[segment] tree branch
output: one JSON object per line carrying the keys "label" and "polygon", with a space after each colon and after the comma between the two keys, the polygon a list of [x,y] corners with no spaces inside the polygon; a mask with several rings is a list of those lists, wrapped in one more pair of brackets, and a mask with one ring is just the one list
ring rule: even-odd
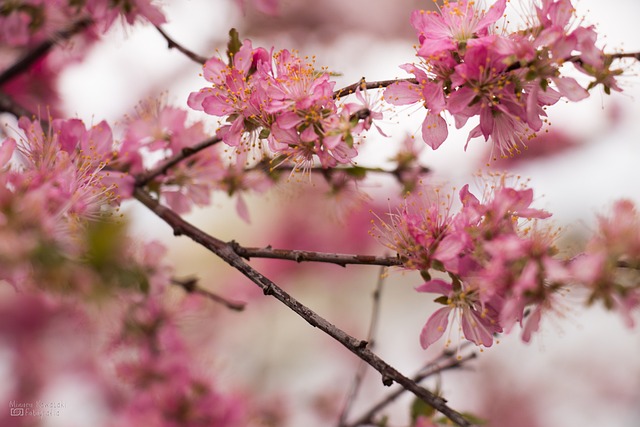
{"label": "tree branch", "polygon": [[241,246],[235,240],[227,243],[234,251],[238,255],[248,260],[252,258],[263,258],[287,260],[298,262],[315,262],[336,264],[345,268],[348,264],[355,265],[399,266],[403,265],[402,261],[396,257],[379,256],[369,255],[346,254],[328,253],[312,251],[280,249],[275,249],[270,246],[264,248],[246,247]]}
{"label": "tree branch", "polygon": [[[376,334],[380,308],[381,294],[385,276],[386,267],[381,267],[379,273],[375,289],[372,296],[373,301],[370,322],[367,337],[371,350],[374,346],[374,338]],[[354,378],[350,391],[338,419],[338,427],[342,427],[345,423],[350,410],[360,390],[366,371],[366,365],[364,361],[360,360]]]}
{"label": "tree branch", "polygon": [[346,348],[375,369],[382,375],[383,384],[389,386],[395,381],[402,386],[443,414],[454,423],[462,427],[470,427],[471,423],[465,419],[462,415],[448,406],[445,399],[435,395],[412,380],[403,375],[371,351],[366,341],[356,339],[335,326],[288,294],[273,282],[247,264],[234,250],[231,245],[209,235],[183,219],[172,210],[162,205],[149,194],[138,187],[134,193],[135,198],[166,222],[173,230],[176,236],[185,235],[212,252],[241,273],[262,289],[265,295],[273,296],[313,326],[318,328],[339,342]]}
{"label": "tree branch", "polygon": [[136,177],[136,186],[143,186],[155,178],[166,173],[169,169],[189,157],[194,155],[199,152],[220,142],[222,140],[217,137],[212,137],[193,146],[183,148],[180,152],[169,158],[164,160],[158,165],[152,169],[146,172],[141,174]]}
{"label": "tree branch", "polygon": [[72,24],[68,29],[57,32],[50,38],[36,46],[10,67],[0,74],[0,85],[4,84],[26,70],[38,60],[51,50],[54,45],[62,40],[66,40],[90,26],[93,22],[90,18],[84,17]]}
{"label": "tree branch", "polygon": [[245,307],[245,303],[241,302],[236,302],[228,300],[210,291],[203,288],[198,285],[198,278],[193,278],[180,279],[172,278],[171,283],[184,289],[188,293],[192,293],[201,295],[217,303],[219,303],[232,310],[237,311],[243,311]]}
{"label": "tree branch", "polygon": [[171,49],[175,48],[184,55],[191,60],[202,65],[206,64],[207,58],[204,57],[195,53],[181,45],[171,38],[166,32],[156,25],[155,27],[157,30],[168,43],[168,48]]}
{"label": "tree branch", "polygon": [[634,52],[630,53],[619,53],[609,54],[605,55],[608,56],[614,59],[634,59],[638,61],[640,61],[640,52]]}
{"label": "tree branch", "polygon": [[[400,167],[390,170],[379,167],[374,167],[355,165],[344,166],[329,168],[324,168],[320,166],[315,166],[308,169],[310,173],[318,173],[323,175],[326,181],[330,183],[331,175],[338,172],[343,172],[355,178],[363,176],[368,173],[386,174],[394,176],[402,184],[402,173],[410,169],[404,167]],[[292,165],[280,165],[274,168],[270,168],[269,160],[263,160],[253,166],[246,169],[248,171],[258,169],[262,170],[267,174],[271,175],[283,171],[294,172],[299,172],[299,169]],[[431,173],[431,169],[425,166],[417,165],[420,174],[426,174]]]}
{"label": "tree branch", "polygon": [[[461,367],[464,363],[477,357],[477,353],[472,353],[459,359],[454,359],[454,353],[445,351],[437,358],[418,374],[411,379],[417,383],[431,376],[438,374],[447,370],[451,370]],[[356,420],[351,423],[341,425],[341,427],[355,427],[365,425],[375,424],[374,417],[383,409],[394,401],[407,390],[400,388],[385,397],[379,402],[373,406],[364,414]],[[446,363],[439,365],[438,360],[444,360]]]}
{"label": "tree branch", "polygon": [[415,78],[395,79],[379,81],[370,82],[366,82],[364,77],[358,82],[334,91],[333,96],[334,99],[338,99],[349,95],[355,93],[356,90],[363,87],[367,89],[381,89],[389,86],[395,83],[405,81],[410,83],[417,84],[417,80]]}

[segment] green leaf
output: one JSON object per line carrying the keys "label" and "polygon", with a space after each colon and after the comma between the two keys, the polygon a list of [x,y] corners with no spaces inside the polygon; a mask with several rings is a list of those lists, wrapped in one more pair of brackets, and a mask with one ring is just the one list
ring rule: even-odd
{"label": "green leaf", "polygon": [[365,168],[357,166],[353,166],[353,167],[344,169],[347,174],[352,177],[358,179],[362,179],[366,177],[367,171]]}
{"label": "green leaf", "polygon": [[238,31],[234,28],[231,28],[229,32],[229,41],[227,47],[227,52],[228,62],[229,66],[233,66],[233,58],[239,51],[242,44],[240,40]]}
{"label": "green leaf", "polygon": [[525,78],[527,81],[531,81],[537,78],[538,76],[537,72],[534,70],[530,70],[526,73]]}
{"label": "green leaf", "polygon": [[432,279],[430,273],[427,271],[429,270],[421,270],[420,273],[421,277],[426,281],[430,281]]}
{"label": "green leaf", "polygon": [[389,416],[385,415],[378,421],[377,421],[375,425],[378,427],[387,427],[388,425],[388,417]]}
{"label": "green leaf", "polygon": [[125,222],[105,221],[91,222],[87,230],[87,251],[85,256],[88,263],[98,270],[100,270],[106,267],[110,267],[118,261],[118,255],[121,252],[126,226]]}
{"label": "green leaf", "polygon": [[349,148],[353,148],[354,142],[353,136],[350,134],[348,134],[345,138],[345,142]]}
{"label": "green leaf", "polygon": [[411,415],[412,424],[416,422],[419,417],[425,417],[430,419],[435,413],[435,409],[430,405],[422,400],[418,398],[414,398],[413,402],[412,402],[410,415]]}
{"label": "green leaf", "polygon": [[434,302],[444,305],[448,305],[449,303],[449,299],[448,297],[443,295],[444,296],[439,297],[434,300]]}
{"label": "green leaf", "polygon": [[434,259],[434,260],[431,261],[431,267],[436,270],[439,271],[443,272],[446,271],[446,270],[442,262]]}
{"label": "green leaf", "polygon": [[549,83],[547,79],[541,79],[540,82],[540,86],[543,91],[546,91],[549,85]]}
{"label": "green leaf", "polygon": [[472,424],[475,425],[483,425],[487,424],[488,420],[479,417],[474,414],[467,412],[462,412],[461,415],[468,421]]}
{"label": "green leaf", "polygon": [[266,139],[269,137],[270,133],[270,129],[266,128],[262,128],[260,132],[258,137],[260,138],[258,139]]}

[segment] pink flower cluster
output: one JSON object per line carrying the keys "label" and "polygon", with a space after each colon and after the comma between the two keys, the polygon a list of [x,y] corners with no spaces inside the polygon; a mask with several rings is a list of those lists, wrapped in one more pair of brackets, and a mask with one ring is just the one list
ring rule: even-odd
{"label": "pink flower cluster", "polygon": [[[498,0],[486,10],[480,8],[480,2],[461,0],[456,2],[445,1],[439,12],[418,10],[412,14],[411,22],[419,37],[418,64],[405,64],[401,68],[415,76],[415,82],[398,82],[385,90],[385,100],[391,104],[403,105],[421,102],[428,111],[422,125],[422,135],[425,142],[434,149],[438,148],[448,136],[448,126],[443,116],[444,111],[452,116],[458,129],[472,117],[479,117],[479,124],[470,131],[468,140],[478,137],[493,141],[494,155],[506,156],[512,155],[542,128],[546,116],[545,109],[563,97],[571,101],[578,101],[588,96],[587,90],[601,83],[607,93],[612,89],[619,90],[614,78],[622,72],[610,69],[611,61],[595,44],[597,36],[593,27],[582,26],[574,16],[575,12],[570,0],[542,0],[536,3],[535,15],[527,18],[527,27],[510,33],[497,31],[497,21],[503,16],[507,0]],[[574,78],[561,75],[561,66],[568,61],[572,62],[576,68],[593,79],[585,90]]]}
{"label": "pink flower cluster", "polygon": [[631,327],[635,323],[630,312],[640,305],[640,214],[632,201],[624,199],[617,201],[614,205],[610,216],[599,216],[598,221],[599,228],[588,243],[584,254],[579,255],[572,260],[571,267],[575,278],[585,285],[589,291],[589,304],[600,301],[609,309],[616,309],[622,314],[627,325]]}
{"label": "pink flower cluster", "polygon": [[[222,427],[247,426],[251,414],[243,396],[218,391],[213,379],[197,361],[178,326],[174,315],[161,305],[158,297],[132,299],[120,294],[117,301],[102,301],[99,310],[89,300],[83,303],[57,298],[41,293],[5,294],[0,305],[0,335],[6,372],[2,396],[18,402],[48,402],[53,389],[63,407],[45,408],[55,410],[57,416],[77,421],[77,410],[65,404],[67,390],[84,393],[90,407],[100,409],[86,414],[95,426]],[[0,422],[7,426],[20,425],[8,410],[0,413]],[[113,325],[120,325],[120,331],[111,331]],[[62,392],[55,389],[63,383]]]}
{"label": "pink flower cluster", "polygon": [[[39,122],[22,117],[18,124],[25,136],[18,142],[12,138],[6,138],[0,147],[0,167],[6,169],[1,177],[0,188],[4,195],[3,202],[10,203],[17,199],[42,207],[34,211],[57,222],[52,231],[73,227],[73,223],[79,220],[94,219],[110,211],[117,206],[122,198],[130,196],[133,188],[133,178],[124,173],[107,168],[114,157],[114,144],[111,129],[104,121],[88,129],[80,119],[65,120],[57,119],[52,121],[46,133]],[[22,210],[15,205],[12,209]]]}
{"label": "pink flower cluster", "polygon": [[[185,111],[159,106],[156,116],[140,116],[128,122],[123,143],[115,145],[110,127],[104,121],[88,128],[79,119],[53,120],[48,125],[22,118],[18,124],[24,134],[18,141],[7,137],[0,147],[0,282],[19,292],[6,294],[7,301],[0,306],[0,340],[8,344],[11,367],[10,393],[13,399],[29,401],[41,400],[59,377],[69,376],[92,390],[92,404],[102,404],[109,415],[109,423],[99,425],[216,426],[246,425],[244,404],[236,397],[223,395],[214,388],[213,381],[198,368],[173,317],[162,304],[171,280],[171,268],[163,264],[166,249],[156,241],[141,246],[127,238],[123,224],[109,220],[122,199],[131,196],[135,177],[122,170],[138,173],[143,170],[141,153],[163,149],[169,152],[202,137],[201,125],[185,126]],[[185,185],[195,176],[184,176],[178,166],[171,173],[150,183],[160,189],[174,185],[179,176]],[[217,169],[205,152],[184,167]],[[113,324],[121,326],[120,336],[113,337]],[[120,374],[115,377],[112,367]]]}
{"label": "pink flower cluster", "polygon": [[[467,184],[459,192],[461,207],[457,213],[453,213],[451,196],[443,198],[437,189],[430,195],[420,194],[416,197],[407,199],[399,212],[390,216],[390,222],[378,224],[374,233],[381,242],[398,253],[406,268],[418,270],[427,281],[416,289],[421,292],[436,293],[442,295],[435,301],[444,305],[429,318],[421,334],[420,341],[425,349],[442,336],[453,313],[466,339],[478,345],[492,346],[494,335],[526,320],[522,337],[527,342],[538,326],[542,312],[552,307],[553,299],[558,288],[569,281],[570,274],[567,266],[555,258],[554,232],[539,228],[534,220],[548,218],[550,213],[529,207],[533,200],[533,191],[523,186],[516,188],[507,184],[504,175],[488,186],[482,201],[470,192]],[[437,278],[430,277],[433,271],[438,272]],[[532,312],[526,317],[526,311],[531,308]]]}
{"label": "pink flower cluster", "polygon": [[110,355],[114,360],[116,378],[125,386],[119,402],[116,402],[113,419],[109,424],[115,427],[149,425],[168,427],[176,426],[195,427],[228,427],[246,425],[248,411],[243,402],[236,397],[223,395],[214,389],[212,380],[193,364],[193,357],[171,313],[161,306],[157,299],[147,299],[138,304],[131,305],[124,314],[121,333],[111,344]]}
{"label": "pink flower cluster", "polygon": [[[272,184],[267,176],[259,170],[245,171],[247,153],[237,153],[236,157],[224,153],[222,146],[205,148],[164,172],[147,185],[162,198],[167,205],[180,214],[190,211],[193,206],[206,206],[210,204],[212,191],[218,190],[226,192],[229,196],[237,195],[237,211],[243,220],[248,221],[248,212],[242,196],[243,191],[264,191]],[[124,138],[118,152],[118,169],[126,170],[133,175],[138,175],[157,166],[168,158],[187,152],[195,144],[212,139],[204,130],[203,122],[188,124],[187,111],[179,108],[164,105],[162,101],[150,101],[140,104],[137,115],[129,120],[126,125]]]}
{"label": "pink flower cluster", "polygon": [[322,166],[326,168],[348,163],[357,154],[354,136],[370,128],[373,119],[381,118],[381,113],[372,111],[361,92],[357,93],[359,103],[350,103],[339,106],[333,96],[334,82],[330,81],[329,73],[315,69],[313,63],[301,58],[287,50],[274,53],[261,48],[253,48],[251,42],[246,40],[235,54],[230,54],[231,60],[229,64],[218,58],[211,58],[204,66],[204,76],[212,85],[190,95],[188,101],[190,107],[215,116],[226,117],[228,123],[220,127],[218,134],[228,145],[245,149],[255,144],[256,139],[266,139],[273,155],[282,157],[277,161],[290,160],[298,168],[306,169],[312,166],[317,158]]}
{"label": "pink flower cluster", "polygon": [[124,1],[90,0],[77,1],[69,0],[19,0],[6,2],[0,7],[0,43],[15,47],[20,47],[40,42],[53,36],[56,32],[64,30],[75,20],[90,19],[103,32],[107,30],[120,15],[130,24],[132,24],[139,18],[143,18],[156,25],[160,25],[165,22],[165,17],[158,7],[153,5],[151,0],[130,0]]}

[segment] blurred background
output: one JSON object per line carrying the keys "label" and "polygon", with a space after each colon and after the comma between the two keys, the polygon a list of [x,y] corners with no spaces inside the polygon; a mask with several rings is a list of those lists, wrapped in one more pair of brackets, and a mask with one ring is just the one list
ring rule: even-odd
{"label": "blurred background", "polygon": [[[586,310],[573,304],[580,296],[566,295],[566,310],[547,319],[529,346],[521,343],[516,330],[461,369],[443,374],[437,381],[453,407],[493,419],[491,426],[548,427],[637,427],[640,423],[640,331],[626,329],[620,317],[596,307]],[[174,238],[168,227],[133,203],[125,207],[135,233],[144,239],[157,238],[167,243],[179,276],[198,275],[203,285],[230,298],[248,302],[246,311],[237,314],[212,305],[197,316],[184,318],[184,328],[203,346],[202,360],[215,371],[227,388],[251,392],[272,414],[273,426],[328,426],[341,410],[358,363],[355,357],[271,298],[265,298],[255,286],[186,238]],[[435,6],[431,0],[325,0],[321,2],[280,0],[280,14],[272,17],[256,11],[249,0],[243,14],[232,1],[165,0],[163,6],[169,21],[163,28],[177,41],[203,56],[224,55],[228,31],[233,26],[256,46],[296,49],[303,55],[316,56],[316,63],[338,73],[336,88],[365,78],[370,81],[406,76],[397,66],[414,61],[416,38],[408,20],[411,11]],[[535,206],[553,212],[556,223],[566,231],[568,248],[593,230],[595,215],[605,213],[613,200],[624,197],[640,202],[640,78],[637,65],[619,80],[624,92],[606,96],[598,88],[586,101],[549,107],[550,132],[534,141],[520,158],[494,165],[530,179],[537,196]],[[385,249],[369,236],[371,209],[382,214],[394,206],[399,189],[383,179],[362,185],[369,198],[356,194],[339,204],[325,197],[322,184],[292,183],[248,199],[252,222],[248,225],[236,217],[234,203],[223,194],[215,194],[213,206],[190,214],[188,219],[216,237],[247,245],[383,255]],[[185,107],[188,94],[206,85],[199,65],[170,49],[154,28],[140,25],[125,31],[117,26],[92,51],[86,60],[68,69],[59,81],[68,114],[89,122],[118,121],[142,99],[164,95],[169,104]],[[364,339],[370,322],[373,291],[381,271],[375,267],[316,265],[255,259],[252,264],[307,305],[350,334]],[[409,376],[442,351],[441,343],[424,352],[417,341],[420,330],[433,309],[432,297],[412,290],[422,282],[418,275],[392,271],[384,279],[375,352]],[[579,18],[596,25],[607,51],[640,51],[640,3],[636,0],[575,0]],[[463,150],[469,128],[451,129],[449,139],[436,153],[427,147],[422,154],[422,163],[434,170],[433,180],[460,187],[488,163],[489,144],[475,139]],[[365,165],[384,164],[408,134],[420,139],[421,113],[419,107],[399,107],[387,114],[381,126],[389,139],[371,132],[358,163]],[[388,392],[375,372],[369,370],[350,416],[357,417]],[[406,395],[387,410],[392,427],[408,424],[411,397]],[[508,7],[516,11],[515,20],[529,1],[512,1]],[[213,133],[217,121],[193,111],[193,120],[206,120]]]}

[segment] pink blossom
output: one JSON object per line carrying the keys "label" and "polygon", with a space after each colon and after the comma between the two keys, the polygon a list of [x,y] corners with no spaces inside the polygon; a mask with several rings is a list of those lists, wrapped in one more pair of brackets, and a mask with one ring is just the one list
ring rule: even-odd
{"label": "pink blossom", "polygon": [[125,3],[112,2],[105,0],[88,0],[86,6],[87,11],[88,11],[98,27],[103,32],[110,28],[116,19],[121,16],[130,25],[134,24],[139,18],[143,19],[154,25],[160,25],[166,22],[166,18],[159,7],[153,4],[153,0],[129,0]]}
{"label": "pink blossom", "polygon": [[422,133],[423,139],[429,146],[435,150],[445,141],[448,135],[448,129],[445,121],[440,114],[445,108],[445,100],[442,85],[432,81],[424,70],[410,64],[406,64],[400,68],[415,75],[419,84],[412,84],[408,82],[399,82],[392,85],[387,88],[384,93],[386,101],[394,105],[403,105],[421,102],[428,111],[422,125]]}
{"label": "pink blossom", "polygon": [[295,170],[309,170],[318,160],[322,167],[327,168],[350,162],[357,153],[355,136],[369,129],[382,114],[357,90],[356,97],[360,103],[351,103],[338,106],[333,96],[334,82],[330,81],[329,73],[317,71],[312,61],[298,57],[294,52],[283,50],[272,54],[263,49],[253,49],[247,39],[234,57],[230,67],[217,58],[210,59],[204,66],[204,77],[214,85],[191,94],[188,102],[190,107],[220,117],[228,116],[230,124],[224,125],[218,130],[218,134],[226,144],[233,146],[262,146],[256,139],[266,140],[271,156],[277,159],[277,165],[286,162],[293,164]]}
{"label": "pink blossom", "polygon": [[426,196],[422,193],[406,199],[398,213],[389,215],[389,223],[381,222],[377,227],[375,236],[387,247],[397,252],[407,268],[425,271],[433,267],[434,262],[455,270],[459,256],[464,250],[468,242],[465,232],[456,228],[454,217],[451,211],[451,200],[450,195],[441,198],[440,191],[436,189],[432,196]]}
{"label": "pink blossom", "polygon": [[414,11],[411,17],[411,23],[416,30],[421,44],[418,55],[427,58],[436,58],[444,51],[451,51],[463,48],[467,41],[475,37],[487,35],[492,25],[503,16],[506,5],[506,0],[497,0],[487,11],[478,9],[475,1],[460,0],[456,2],[445,1],[438,13],[422,10]]}
{"label": "pink blossom", "polygon": [[[134,173],[143,173],[142,154],[149,152],[161,152],[167,157],[177,155],[197,143],[205,141],[211,138],[204,130],[202,122],[188,123],[186,111],[175,107],[166,106],[162,100],[156,101],[149,100],[139,106],[137,115],[131,119],[127,125],[124,140],[118,154],[118,167]],[[189,212],[193,206],[204,206],[210,203],[212,191],[219,187],[220,183],[224,178],[224,169],[220,151],[213,148],[209,148],[196,153],[155,179],[151,186],[157,186],[161,197],[173,210],[179,213]],[[161,158],[147,165],[151,168],[166,160]]]}
{"label": "pink blossom", "polygon": [[439,309],[429,318],[422,331],[420,337],[421,346],[425,349],[440,338],[448,326],[450,313],[453,313],[455,319],[459,321],[464,335],[466,339],[478,345],[489,347],[493,344],[493,335],[502,331],[497,318],[497,313],[489,303],[481,304],[477,293],[471,289],[463,289],[460,284],[453,285],[437,278],[417,287],[416,291],[442,294],[446,299],[446,307]]}
{"label": "pink blossom", "polygon": [[225,125],[220,128],[219,133],[225,142],[232,146],[239,146],[244,129],[245,119],[255,126],[266,125],[260,106],[262,101],[256,91],[255,77],[253,75],[254,70],[263,62],[270,62],[270,56],[267,51],[261,48],[254,50],[249,40],[245,40],[239,50],[233,57],[232,64],[228,65],[218,58],[211,58],[204,65],[204,78],[213,83],[213,87],[204,88],[189,95],[188,104],[193,109],[200,110],[212,115],[235,117],[230,125]]}
{"label": "pink blossom", "polygon": [[47,188],[51,202],[60,215],[67,216],[78,215],[82,217],[92,217],[101,215],[108,206],[117,206],[121,199],[131,195],[133,180],[128,174],[105,170],[113,155],[113,143],[111,131],[105,121],[87,130],[80,120],[54,120],[51,125],[52,130],[45,134],[39,122],[21,118],[18,124],[25,134],[24,139],[20,141],[19,149],[25,170],[21,175],[31,189],[43,186]]}
{"label": "pink blossom", "polygon": [[396,169],[398,172],[398,178],[403,186],[403,192],[412,192],[418,186],[421,176],[424,175],[424,170],[419,164],[419,159],[424,144],[418,144],[412,136],[406,136],[403,140],[397,152],[393,157],[389,159],[397,164]]}
{"label": "pink blossom", "polygon": [[250,216],[248,208],[244,199],[243,194],[251,191],[260,193],[265,191],[271,187],[272,181],[264,174],[257,170],[247,170],[247,152],[241,152],[236,155],[235,159],[227,164],[221,167],[221,176],[216,185],[217,189],[224,191],[227,195],[236,197],[236,211],[239,217],[247,223],[250,223]]}
{"label": "pink blossom", "polygon": [[[554,309],[556,292],[574,281],[571,269],[561,260],[556,258],[557,250],[554,245],[556,231],[531,224],[532,219],[544,220],[551,215],[545,211],[532,208],[533,191],[523,186],[508,185],[508,176],[499,175],[489,178],[482,200],[470,192],[467,184],[459,192],[462,207],[455,213],[450,198],[442,200],[437,189],[432,193],[421,192],[406,200],[398,213],[389,215],[390,221],[376,226],[374,236],[389,248],[396,251],[405,268],[418,270],[428,281],[416,290],[443,295],[435,301],[447,306],[434,312],[427,322],[421,334],[421,344],[426,348],[442,336],[449,323],[449,315],[454,312],[465,338],[479,345],[491,346],[493,334],[505,329],[508,333],[515,323],[524,324],[523,339],[528,341],[536,330],[543,314]],[[433,271],[445,272],[451,280],[430,279]],[[524,314],[529,307],[535,311],[529,318]]]}
{"label": "pink blossom", "polygon": [[0,15],[0,27],[2,30],[0,33],[0,40],[10,45],[17,46],[27,45],[29,38],[29,29],[28,27],[31,19],[27,13],[23,11],[16,10],[5,16]]}
{"label": "pink blossom", "polygon": [[570,267],[575,279],[590,291],[588,303],[592,303],[599,300],[603,302],[606,308],[618,310],[624,318],[627,326],[633,326],[634,322],[630,311],[640,305],[640,289],[637,284],[638,280],[637,268],[640,258],[640,217],[634,203],[629,200],[622,199],[615,202],[611,213],[608,217],[603,215],[598,218],[598,230],[588,242],[585,253],[578,256],[572,260]]}

